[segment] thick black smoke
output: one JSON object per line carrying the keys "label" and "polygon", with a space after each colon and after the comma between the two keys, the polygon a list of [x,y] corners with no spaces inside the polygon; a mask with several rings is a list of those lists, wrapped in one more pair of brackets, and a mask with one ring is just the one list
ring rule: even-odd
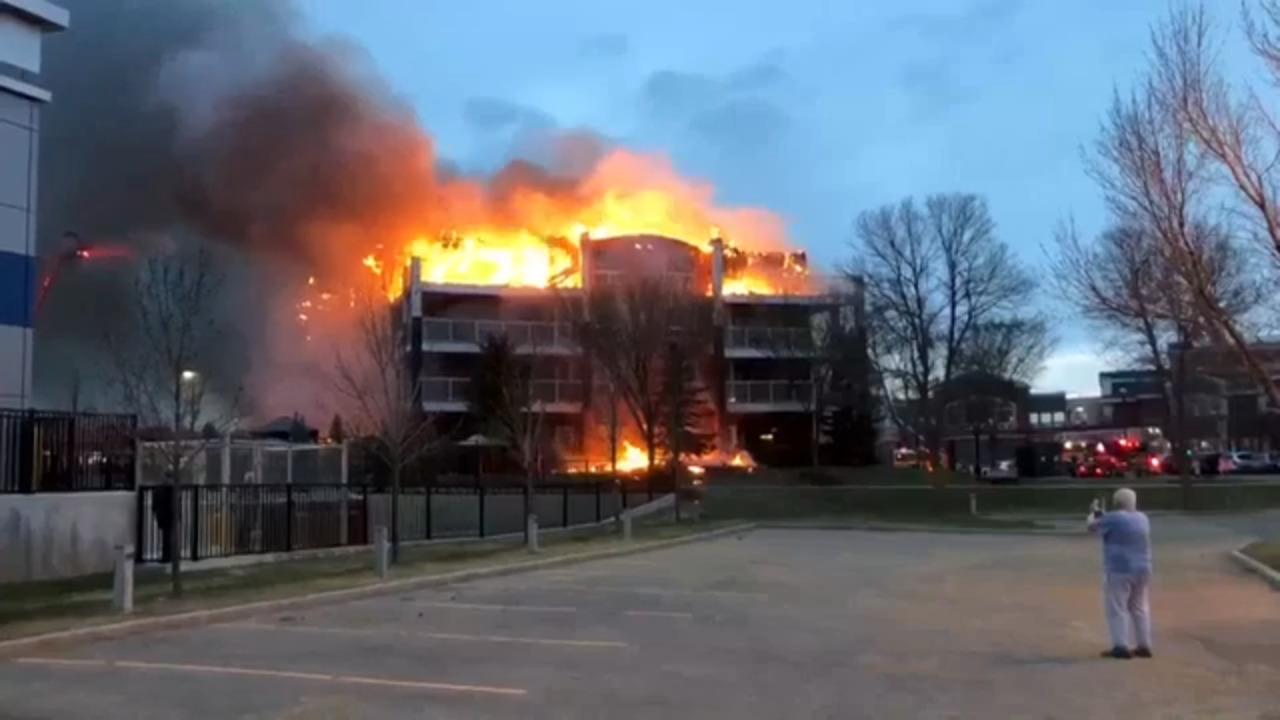
{"label": "thick black smoke", "polygon": [[[48,259],[65,250],[63,234],[72,230],[91,245],[137,247],[161,239],[178,245],[200,243],[216,249],[234,287],[224,312],[241,330],[246,342],[220,344],[213,359],[221,374],[244,374],[257,413],[291,412],[313,390],[281,390],[319,370],[299,341],[294,304],[308,276],[333,277],[361,272],[359,260],[381,243],[396,244],[415,232],[463,226],[479,218],[501,221],[507,201],[532,188],[545,195],[572,195],[578,178],[600,159],[604,146],[586,133],[541,144],[535,162],[514,162],[483,183],[453,182],[439,171],[433,146],[406,103],[398,101],[361,51],[341,42],[307,38],[293,9],[282,0],[69,0],[73,29],[47,40],[45,82],[55,96],[43,119],[39,222],[41,253]],[[105,363],[97,351],[101,329],[114,321],[134,270],[127,259],[82,262],[65,270],[38,316],[36,395],[45,404],[66,404],[67,388],[78,374],[91,386]]]}
{"label": "thick black smoke", "polygon": [[[410,112],[393,100],[361,54],[346,46],[303,41],[291,7],[271,0],[65,0],[74,27],[47,40],[44,82],[56,98],[44,113],[39,194],[40,249],[47,262],[65,250],[64,232],[73,231],[91,245],[138,246],[157,237],[216,245],[234,291],[226,311],[248,340],[219,350],[216,362],[227,371],[250,364],[259,383],[273,374],[311,372],[294,357],[280,357],[279,319],[290,307],[291,284],[331,264],[348,263],[378,238],[396,237],[430,209],[435,178],[432,148]],[[133,270],[126,258],[66,265],[38,315],[36,394],[45,404],[64,404],[74,376],[93,386],[106,360],[98,354],[101,329],[115,320]]]}

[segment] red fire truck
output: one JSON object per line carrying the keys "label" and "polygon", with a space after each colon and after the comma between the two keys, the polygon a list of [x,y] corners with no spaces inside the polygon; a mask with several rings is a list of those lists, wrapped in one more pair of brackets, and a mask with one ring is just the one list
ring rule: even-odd
{"label": "red fire truck", "polygon": [[1107,478],[1134,475],[1138,476],[1159,474],[1163,472],[1161,455],[1153,451],[1148,442],[1123,436],[1099,441],[1066,441],[1063,448],[1063,460],[1072,476],[1080,478]]}

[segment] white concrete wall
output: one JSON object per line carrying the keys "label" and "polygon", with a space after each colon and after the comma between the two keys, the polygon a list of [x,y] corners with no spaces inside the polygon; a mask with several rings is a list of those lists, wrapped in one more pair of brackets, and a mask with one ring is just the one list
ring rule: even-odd
{"label": "white concrete wall", "polygon": [[108,572],[113,568],[114,546],[122,544],[133,544],[135,535],[136,494],[132,492],[102,492],[96,493],[18,495],[0,495],[0,583],[50,579]]}

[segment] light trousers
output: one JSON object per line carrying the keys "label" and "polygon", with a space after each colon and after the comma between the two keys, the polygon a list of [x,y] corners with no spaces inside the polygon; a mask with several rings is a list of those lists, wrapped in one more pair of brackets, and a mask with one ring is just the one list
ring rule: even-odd
{"label": "light trousers", "polygon": [[[1150,570],[1132,573],[1106,573],[1104,586],[1105,612],[1112,647],[1132,647],[1151,648],[1151,625],[1149,601]],[[1131,630],[1133,643],[1129,643]]]}

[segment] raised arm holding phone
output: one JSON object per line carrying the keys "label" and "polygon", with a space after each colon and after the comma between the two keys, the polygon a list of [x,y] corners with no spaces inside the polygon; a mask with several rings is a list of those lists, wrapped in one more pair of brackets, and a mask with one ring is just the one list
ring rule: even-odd
{"label": "raised arm holding phone", "polygon": [[[1114,510],[1104,513],[1097,498],[1092,502],[1087,522],[1087,530],[1100,534],[1103,544],[1105,612],[1112,646],[1102,653],[1103,657],[1123,659],[1152,657],[1149,594],[1152,570],[1149,517],[1137,510],[1136,492],[1124,487],[1116,491],[1113,498]],[[1131,651],[1130,630],[1133,642]]]}

